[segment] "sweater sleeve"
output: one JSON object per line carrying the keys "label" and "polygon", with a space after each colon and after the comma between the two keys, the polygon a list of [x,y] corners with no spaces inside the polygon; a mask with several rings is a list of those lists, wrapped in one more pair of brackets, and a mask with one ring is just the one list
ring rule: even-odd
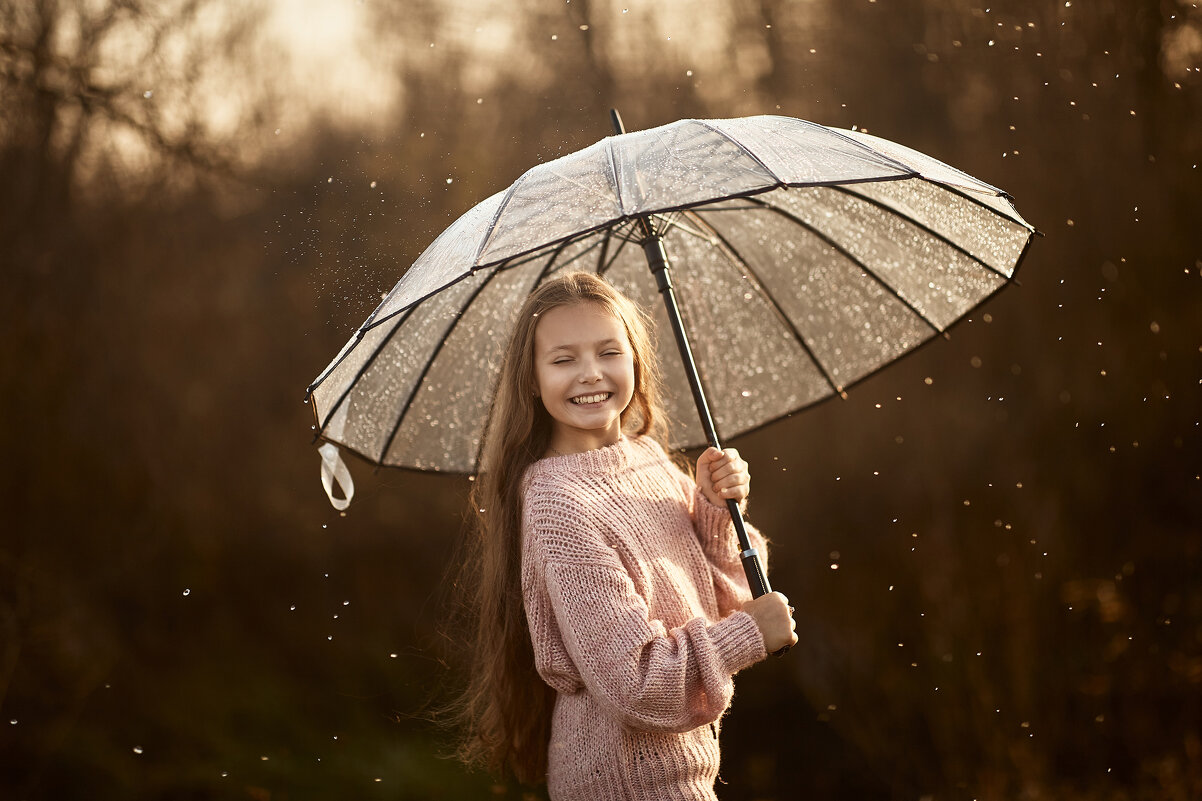
{"label": "sweater sleeve", "polygon": [[612,716],[631,728],[682,733],[718,719],[729,705],[733,692],[732,674],[765,658],[763,639],[752,617],[740,611],[710,625],[702,618],[694,618],[678,628],[668,629],[662,621],[651,618],[646,601],[639,593],[616,552],[583,514],[564,517],[561,505],[554,515],[540,514],[537,508],[531,510],[536,543],[543,552],[543,579],[563,642],[587,689]]}
{"label": "sweater sleeve", "polygon": [[[727,508],[716,506],[709,501],[693,481],[682,474],[691,495],[690,516],[703,551],[709,563],[720,615],[726,615],[739,608],[752,597],[740,557],[740,547],[734,525]],[[750,545],[756,550],[766,575],[768,574],[768,547],[766,538],[753,526],[744,520]]]}

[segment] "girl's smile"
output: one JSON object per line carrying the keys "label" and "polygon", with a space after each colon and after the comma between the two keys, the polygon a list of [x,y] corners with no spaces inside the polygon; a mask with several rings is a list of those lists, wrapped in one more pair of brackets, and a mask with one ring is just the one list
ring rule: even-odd
{"label": "girl's smile", "polygon": [[535,334],[535,370],[539,395],[552,420],[552,449],[559,453],[581,452],[613,444],[621,437],[621,414],[630,403],[634,390],[634,372],[633,353],[623,323],[599,304],[587,302],[553,308],[539,317]]}
{"label": "girl's smile", "polygon": [[579,406],[587,405],[592,406],[599,404],[612,397],[612,393],[599,393],[601,394],[584,395],[572,398],[571,402]]}

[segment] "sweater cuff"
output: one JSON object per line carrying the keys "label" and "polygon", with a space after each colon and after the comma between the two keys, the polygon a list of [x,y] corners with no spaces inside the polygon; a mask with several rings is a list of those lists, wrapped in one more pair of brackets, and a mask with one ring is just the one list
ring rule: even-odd
{"label": "sweater cuff", "polygon": [[737,611],[710,627],[709,632],[716,649],[722,657],[727,672],[730,676],[762,660],[767,656],[762,635],[753,618],[747,612]]}
{"label": "sweater cuff", "polygon": [[733,524],[728,510],[725,506],[719,507],[712,504],[699,489],[694,489],[694,512],[695,526],[703,551],[712,558],[724,563],[738,560],[738,548]]}

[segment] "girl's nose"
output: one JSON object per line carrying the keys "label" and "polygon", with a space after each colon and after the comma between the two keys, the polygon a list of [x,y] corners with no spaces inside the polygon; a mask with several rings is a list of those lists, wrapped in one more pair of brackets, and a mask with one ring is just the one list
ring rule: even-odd
{"label": "girl's nose", "polygon": [[602,378],[601,372],[597,363],[593,361],[582,363],[581,369],[580,380],[585,383],[595,383]]}

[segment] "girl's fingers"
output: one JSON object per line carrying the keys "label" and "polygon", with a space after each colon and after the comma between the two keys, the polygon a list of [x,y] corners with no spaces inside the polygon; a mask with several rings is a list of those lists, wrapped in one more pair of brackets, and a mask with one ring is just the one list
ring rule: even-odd
{"label": "girl's fingers", "polygon": [[[750,479],[747,463],[740,458],[737,449],[718,450],[710,446],[698,460],[698,473],[708,473],[708,482],[714,494],[725,499],[741,500],[747,496]],[[699,475],[699,479],[704,477]]]}
{"label": "girl's fingers", "polygon": [[734,474],[746,474],[748,465],[746,462],[736,456],[732,458],[728,456],[721,461],[711,465],[711,476],[716,480],[720,480]]}
{"label": "girl's fingers", "polygon": [[727,469],[718,471],[711,474],[711,478],[715,483],[724,482],[728,485],[748,482],[750,478],[746,463],[739,463],[729,466]]}
{"label": "girl's fingers", "polygon": [[749,475],[745,473],[732,473],[725,477],[714,481],[715,486],[723,489],[735,487],[749,483]]}

